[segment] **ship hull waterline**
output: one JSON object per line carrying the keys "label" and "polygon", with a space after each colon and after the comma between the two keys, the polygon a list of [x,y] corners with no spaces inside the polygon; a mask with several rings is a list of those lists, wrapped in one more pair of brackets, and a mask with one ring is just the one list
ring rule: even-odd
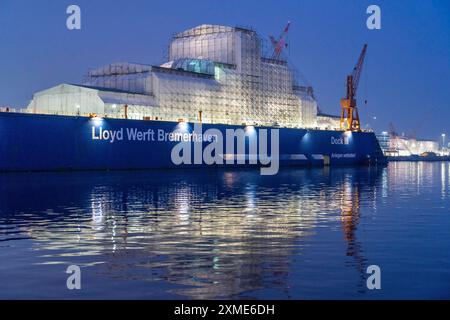
{"label": "ship hull waterline", "polygon": [[[170,139],[170,132],[179,131],[180,123],[154,120],[139,120],[32,114],[20,113],[0,113],[0,171],[71,171],[94,170],[138,170],[170,168],[241,167],[250,165],[250,157],[245,159],[246,164],[237,164],[238,155],[233,164],[208,165],[202,161],[196,164],[193,159],[191,163],[175,164],[172,157],[172,150],[180,141]],[[267,155],[271,154],[271,130],[277,130],[279,145],[279,166],[334,166],[385,165],[386,161],[374,134],[370,132],[348,132],[325,130],[314,130],[291,128],[251,127],[255,135],[259,136],[260,131],[264,129],[269,133],[267,139],[268,148]],[[226,137],[226,129],[245,129],[245,126],[218,124],[202,124],[202,133],[212,129]],[[185,123],[185,130],[192,131],[195,124]]]}

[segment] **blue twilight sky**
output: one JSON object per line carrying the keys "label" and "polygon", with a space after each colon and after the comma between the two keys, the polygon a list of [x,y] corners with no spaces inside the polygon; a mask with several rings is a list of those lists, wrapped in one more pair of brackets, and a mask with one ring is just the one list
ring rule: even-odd
{"label": "blue twilight sky", "polygon": [[[27,106],[33,92],[64,82],[75,83],[80,82],[88,69],[112,62],[125,61],[159,64],[165,61],[169,41],[172,34],[203,23],[246,26],[251,26],[267,39],[268,34],[278,35],[288,20],[292,22],[289,38],[289,58],[307,81],[314,87],[321,109],[328,113],[339,114],[339,99],[344,95],[345,76],[352,70],[363,44],[368,42],[368,54],[359,89],[359,98],[368,100],[367,107],[360,103],[360,111],[364,125],[369,124],[378,130],[386,130],[391,121],[400,133],[416,131],[420,137],[438,139],[442,132],[450,133],[450,0],[412,0],[406,1],[394,0],[294,0],[290,1],[202,0],[181,1],[107,0],[0,0],[0,105]],[[80,5],[82,12],[82,31],[68,31],[66,27],[66,7],[71,4]],[[371,4],[380,5],[382,12],[382,30],[368,30],[366,26],[366,8]]]}

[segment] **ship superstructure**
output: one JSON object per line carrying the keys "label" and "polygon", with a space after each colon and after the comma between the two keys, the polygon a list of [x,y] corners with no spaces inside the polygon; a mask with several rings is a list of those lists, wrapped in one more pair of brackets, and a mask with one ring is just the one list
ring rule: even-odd
{"label": "ship superstructure", "polygon": [[170,43],[168,62],[159,66],[155,66],[132,63],[114,63],[90,71],[82,85],[64,84],[36,93],[28,108],[29,112],[36,113],[68,115],[79,115],[95,114],[105,117],[153,120],[198,122],[216,124],[275,126],[291,128],[317,128],[317,103],[313,95],[312,88],[299,86],[294,79],[294,72],[282,58],[273,59],[265,57],[262,53],[262,38],[253,30],[243,28],[212,25],[202,25],[192,29],[176,34]]}

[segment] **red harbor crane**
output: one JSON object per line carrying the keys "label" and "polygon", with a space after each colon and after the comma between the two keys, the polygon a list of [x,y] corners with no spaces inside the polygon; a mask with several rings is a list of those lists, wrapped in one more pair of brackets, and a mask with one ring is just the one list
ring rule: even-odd
{"label": "red harbor crane", "polygon": [[347,76],[346,87],[347,92],[346,94],[346,98],[341,99],[340,103],[342,108],[341,116],[340,125],[341,130],[361,131],[361,128],[359,116],[357,108],[356,97],[357,90],[360,77],[366,53],[367,48],[367,44],[364,44],[363,48],[360,55],[356,65],[353,70],[352,74]]}
{"label": "red harbor crane", "polygon": [[287,47],[287,44],[285,39],[288,33],[290,25],[289,21],[283,30],[277,41],[273,36],[269,36],[274,49],[272,56],[272,59],[279,59],[281,54],[282,50]]}

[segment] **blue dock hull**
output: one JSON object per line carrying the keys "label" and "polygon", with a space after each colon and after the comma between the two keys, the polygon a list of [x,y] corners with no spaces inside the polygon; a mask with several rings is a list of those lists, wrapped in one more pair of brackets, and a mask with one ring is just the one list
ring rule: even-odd
{"label": "blue dock hull", "polygon": [[[177,165],[172,162],[171,151],[178,142],[164,140],[169,132],[173,132],[179,124],[172,122],[117,119],[96,119],[81,117],[11,113],[0,113],[0,171],[98,170],[125,170],[203,166],[207,164]],[[382,164],[386,162],[374,133],[362,132],[347,133],[335,131],[279,128],[266,128],[264,129],[279,129],[279,157],[281,166],[336,165],[357,165]],[[212,124],[203,124],[202,130],[216,129],[225,134],[226,129],[242,129],[242,126]],[[116,134],[115,140],[111,141],[113,134],[102,136],[100,130],[123,134]],[[126,136],[130,133],[142,132],[134,140]],[[144,133],[154,132],[152,139]],[[262,128],[258,127],[253,129],[257,134]]]}

